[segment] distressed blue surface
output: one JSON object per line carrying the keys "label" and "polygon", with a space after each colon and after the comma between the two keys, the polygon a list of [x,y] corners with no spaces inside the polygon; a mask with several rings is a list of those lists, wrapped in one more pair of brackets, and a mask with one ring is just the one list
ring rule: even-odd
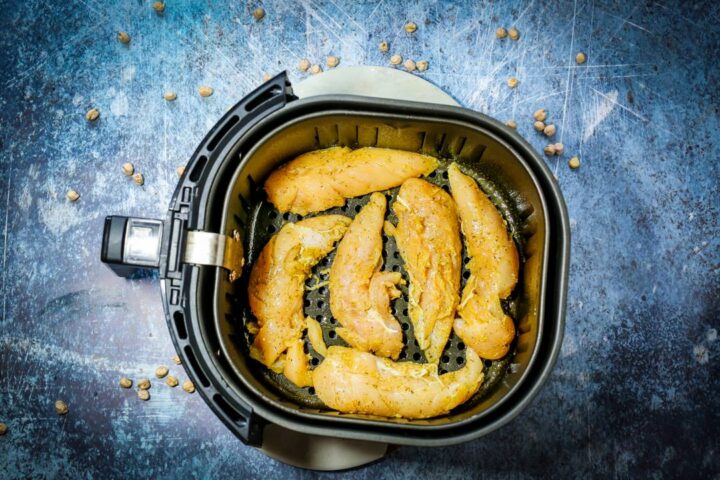
{"label": "distressed blue surface", "polygon": [[[257,23],[250,14],[254,6],[237,1],[168,2],[164,16],[157,16],[147,1],[72,0],[53,2],[0,2],[0,168],[1,319],[0,324],[0,420],[11,428],[0,440],[1,477],[269,478],[310,477],[314,474],[280,464],[234,439],[197,396],[156,383],[148,403],[117,387],[119,376],[148,376],[174,354],[164,320],[156,278],[123,281],[99,263],[99,248],[103,217],[110,213],[155,217],[163,215],[177,179],[174,168],[185,163],[201,138],[228,107],[260,83],[263,73],[289,69],[294,82],[304,77],[294,68],[303,56],[321,64],[328,53],[341,57],[341,65],[387,65],[391,53],[431,62],[425,76],[470,108],[517,123],[519,132],[540,150],[548,142],[532,129],[532,111],[547,107],[567,154],[546,160],[558,178],[569,207],[573,239],[566,337],[558,365],[540,396],[518,419],[487,437],[455,447],[430,450],[400,448],[383,461],[350,473],[353,478],[423,478],[434,474],[452,478],[711,477],[720,473],[720,378],[717,333],[720,314],[719,166],[720,8],[717,3],[611,2],[594,1],[464,2],[336,1],[264,2],[268,17]],[[128,160],[146,176],[145,187],[136,187],[119,169]],[[499,26],[518,25],[521,41],[496,41],[493,32]],[[60,397],[71,406],[68,417],[56,417],[52,403]],[[91,106],[101,110],[100,121],[88,125],[83,116]],[[582,168],[572,172],[565,164],[573,153],[581,156]],[[133,40],[128,47],[115,40],[117,30],[128,30]],[[195,89],[204,84],[215,88],[213,97],[199,98]],[[63,199],[69,187],[83,195],[75,205]],[[573,60],[577,50],[588,53],[587,65],[577,66]],[[401,30],[406,19],[420,26],[413,36]],[[165,88],[179,93],[174,104],[161,99]],[[376,46],[384,38],[392,44],[390,54],[381,54]],[[504,82],[514,75],[521,83],[511,91]],[[170,369],[184,379],[181,366]]]}

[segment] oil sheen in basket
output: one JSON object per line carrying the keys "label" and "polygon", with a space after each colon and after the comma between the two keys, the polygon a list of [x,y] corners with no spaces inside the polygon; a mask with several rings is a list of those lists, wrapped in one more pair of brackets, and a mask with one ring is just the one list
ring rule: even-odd
{"label": "oil sheen in basket", "polygon": [[[249,232],[250,251],[257,255],[272,236],[286,223],[317,215],[338,214],[354,217],[368,201],[369,195],[348,199],[343,207],[334,208],[320,213],[302,216],[289,213],[281,214],[267,201],[262,201],[253,207],[250,217],[254,222]],[[330,312],[327,281],[335,250],[316,266],[306,284],[304,307],[305,315],[315,318],[322,327],[324,339],[327,345],[348,345],[334,332],[338,324]],[[399,287],[403,295],[392,302],[392,312],[402,326],[404,337],[404,346],[398,361],[426,362],[425,357],[415,338],[412,323],[408,317],[407,290],[408,276],[394,238],[383,235],[383,269],[401,272],[407,284]],[[312,387],[299,388],[282,376],[256,363],[258,373],[269,385],[280,393],[305,407],[321,409],[326,408],[316,395]],[[520,229],[520,218],[510,199],[489,182],[471,169],[464,168],[465,172],[473,176],[495,204],[506,220],[519,248],[522,262],[523,238],[518,233]],[[485,379],[480,389],[473,398],[458,408],[469,407],[488,395],[502,379],[511,361],[513,350],[505,357],[496,361],[485,360]],[[462,368],[465,361],[465,346],[453,331],[441,358],[439,368],[441,374]],[[446,165],[442,165],[425,179],[449,191],[449,186]],[[384,192],[388,201],[387,220],[396,225],[397,219],[392,209],[399,187]],[[313,349],[305,338],[305,350],[311,357],[311,369],[320,364],[324,358]],[[516,321],[516,304],[514,296],[503,303],[503,309]],[[461,289],[465,286],[469,273],[466,267],[468,259],[463,245],[463,263]],[[243,324],[254,320],[249,308],[245,307],[242,314]],[[253,337],[244,329],[244,349],[247,353]],[[248,258],[248,265],[252,264],[256,258]]]}

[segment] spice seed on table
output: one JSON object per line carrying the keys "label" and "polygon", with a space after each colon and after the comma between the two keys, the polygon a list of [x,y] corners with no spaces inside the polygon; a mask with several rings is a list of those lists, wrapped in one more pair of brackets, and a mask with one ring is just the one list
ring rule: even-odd
{"label": "spice seed on table", "polygon": [[[171,358],[174,364],[179,365],[181,364],[181,360],[179,356],[177,355],[176,355]],[[182,168],[184,169],[184,167],[179,167]]]}
{"label": "spice seed on table", "polygon": [[66,194],[66,198],[71,202],[75,202],[76,201],[80,198],[80,194],[77,192],[73,190],[69,190]]}
{"label": "spice seed on table", "polygon": [[585,63],[587,58],[585,54],[583,52],[579,52],[576,56],[575,59],[577,64],[583,64]]}
{"label": "spice seed on table", "polygon": [[571,169],[576,169],[580,167],[580,161],[578,157],[577,156],[573,156],[569,161],[568,164]]}
{"label": "spice seed on table", "polygon": [[563,154],[564,152],[564,146],[563,144],[558,142],[554,144],[555,152],[555,154],[559,156]]}
{"label": "spice seed on table", "polygon": [[378,47],[381,52],[388,52],[389,49],[389,45],[387,41],[384,41],[380,42]]}
{"label": "spice seed on table", "polygon": [[132,176],[134,172],[134,165],[131,163],[127,162],[122,165],[122,169],[123,173],[127,176]]}
{"label": "spice seed on table", "polygon": [[423,61],[418,61],[416,65],[418,70],[418,71],[423,72],[427,70],[429,66],[429,65],[428,61],[422,60]]}
{"label": "spice seed on table", "polygon": [[556,152],[555,147],[553,144],[548,144],[544,149],[544,151],[545,155],[550,156],[554,156]]}
{"label": "spice seed on table", "polygon": [[541,132],[545,129],[545,124],[541,121],[535,121],[534,123],[534,127],[536,131]]}
{"label": "spice seed on table", "polygon": [[548,137],[552,137],[556,132],[556,128],[554,124],[549,124],[544,128],[543,133]]}
{"label": "spice seed on table", "polygon": [[339,58],[335,56],[328,56],[326,60],[326,63],[328,67],[332,68],[336,67],[339,63]]}
{"label": "spice seed on table", "polygon": [[132,387],[132,380],[126,377],[124,377],[120,379],[119,384],[121,388],[128,389]]}
{"label": "spice seed on table", "polygon": [[8,430],[8,426],[4,423],[0,422],[0,436],[1,436],[6,434]]}
{"label": "spice seed on table", "polygon": [[137,173],[132,176],[133,180],[136,185],[140,186],[144,185],[144,177],[141,173]]}
{"label": "spice seed on table", "polygon": [[264,73],[262,79],[265,82],[269,81],[272,77],[269,73]]}
{"label": "spice seed on table", "polygon": [[414,71],[416,68],[416,64],[412,59],[408,59],[404,62],[404,66],[407,71]]}
{"label": "spice seed on table", "polygon": [[304,58],[305,59],[300,60],[299,64],[298,65],[298,69],[301,71],[307,71],[310,67],[311,65],[309,60]]}
{"label": "spice seed on table", "polygon": [[542,108],[534,112],[533,116],[536,121],[544,122],[545,121],[547,117],[547,113],[546,109]]}
{"label": "spice seed on table", "polygon": [[314,75],[322,72],[322,69],[320,65],[319,64],[315,64],[310,67],[310,73]]}
{"label": "spice seed on table", "polygon": [[502,27],[500,27],[496,29],[496,37],[499,39],[503,39],[507,37],[507,33],[508,34],[506,29]]}
{"label": "spice seed on table", "polygon": [[87,112],[85,116],[88,121],[92,122],[98,119],[100,115],[100,111],[95,108],[92,108]]}
{"label": "spice seed on table", "polygon": [[177,98],[177,94],[175,92],[171,91],[168,91],[164,93],[163,98],[167,101],[173,101]]}
{"label": "spice seed on table", "polygon": [[127,44],[130,42],[130,37],[128,33],[123,31],[119,31],[121,32],[118,32],[117,38],[120,43]]}
{"label": "spice seed on table", "polygon": [[153,9],[159,14],[164,12],[165,8],[165,3],[160,1],[157,1],[152,4]]}
{"label": "spice seed on table", "polygon": [[257,21],[261,20],[265,17],[266,13],[264,9],[260,7],[257,7],[253,12],[253,16]]}
{"label": "spice seed on table", "polygon": [[61,400],[57,400],[54,405],[55,410],[58,416],[59,415],[64,415],[68,414],[69,410],[68,406],[65,402]]}
{"label": "spice seed on table", "polygon": [[517,78],[513,77],[509,79],[508,79],[507,83],[509,88],[515,88],[518,84],[519,82]]}
{"label": "spice seed on table", "polygon": [[151,383],[149,379],[145,378],[138,380],[137,385],[137,387],[141,390],[147,390],[151,388]]}
{"label": "spice seed on table", "polygon": [[398,54],[396,54],[392,56],[391,55],[390,62],[393,65],[398,65],[402,63],[402,56]]}
{"label": "spice seed on table", "polygon": [[183,166],[178,166],[176,170],[177,175],[180,177],[182,176],[185,170],[185,167]]}
{"label": "spice seed on table", "polygon": [[509,36],[511,40],[516,41],[519,39],[520,35],[519,31],[514,27],[513,27],[508,30],[508,36]]}
{"label": "spice seed on table", "polygon": [[509,120],[506,122],[506,126],[510,127],[508,128],[516,129],[517,127],[517,123],[513,120]]}
{"label": "spice seed on table", "polygon": [[137,393],[138,396],[140,400],[146,401],[150,399],[150,395],[149,391],[145,390],[139,390]]}
{"label": "spice seed on table", "polygon": [[214,92],[213,88],[212,88],[208,86],[199,86],[198,91],[199,95],[203,97],[207,97],[211,96]]}
{"label": "spice seed on table", "polygon": [[156,369],[155,374],[157,378],[163,378],[168,375],[169,371],[169,369],[165,366],[160,366]]}
{"label": "spice seed on table", "polygon": [[417,29],[417,25],[413,22],[409,22],[405,24],[404,28],[407,33],[414,33]]}
{"label": "spice seed on table", "polygon": [[195,392],[195,388],[193,383],[189,380],[186,380],[182,385],[183,390],[191,394]]}
{"label": "spice seed on table", "polygon": [[167,385],[172,388],[177,387],[179,383],[176,377],[172,376],[173,375],[168,375],[165,382],[166,384]]}

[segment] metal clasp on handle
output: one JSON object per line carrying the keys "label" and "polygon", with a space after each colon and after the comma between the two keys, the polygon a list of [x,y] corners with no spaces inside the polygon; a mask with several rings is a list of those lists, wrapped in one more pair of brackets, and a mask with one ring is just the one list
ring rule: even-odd
{"label": "metal clasp on handle", "polygon": [[187,231],[186,241],[183,258],[184,263],[222,267],[229,271],[229,279],[232,283],[240,277],[244,263],[244,251],[240,231],[234,230],[230,236],[200,231]]}

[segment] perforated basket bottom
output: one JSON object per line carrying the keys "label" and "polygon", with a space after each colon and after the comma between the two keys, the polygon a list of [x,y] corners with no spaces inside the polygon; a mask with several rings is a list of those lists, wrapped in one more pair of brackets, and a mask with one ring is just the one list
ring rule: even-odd
{"label": "perforated basket bottom", "polygon": [[[317,215],[338,214],[354,217],[369,200],[369,195],[348,199],[344,207],[334,208],[320,213],[303,216],[287,213],[281,215],[268,201],[262,201],[251,207],[251,224],[247,230],[250,256],[247,261],[250,266],[270,238],[286,223]],[[404,345],[398,361],[427,362],[415,339],[413,326],[408,315],[408,276],[394,238],[383,235],[383,270],[401,271],[406,284],[399,287],[403,294],[392,302],[392,313],[401,324],[404,334]],[[327,282],[335,254],[335,249],[314,268],[311,276],[306,283],[304,310],[305,315],[315,318],[322,327],[324,339],[327,345],[347,345],[335,332],[338,323],[330,312],[327,285],[317,288],[309,289],[319,282]],[[265,383],[289,399],[305,407],[316,409],[327,409],[311,387],[299,388],[284,377],[251,360]],[[463,170],[474,177],[495,204],[506,220],[514,238],[522,246],[519,216],[511,201],[490,182],[467,167]],[[507,356],[496,361],[485,360],[485,379],[479,390],[473,398],[458,408],[468,408],[486,397],[502,379],[513,355],[512,349]],[[438,366],[441,374],[461,368],[465,362],[465,344],[452,332]],[[449,191],[449,186],[446,165],[443,165],[425,179]],[[396,225],[397,220],[392,207],[400,187],[398,187],[384,192],[389,202],[385,219]],[[311,358],[311,369],[320,364],[324,358],[314,351],[305,337],[305,347]],[[514,296],[502,303],[507,314],[515,320],[516,304]],[[469,275],[466,265],[469,260],[463,245],[463,265],[461,283],[463,289]],[[245,307],[242,313],[243,325],[255,320],[249,308]],[[253,338],[244,327],[244,351],[248,351]]]}

